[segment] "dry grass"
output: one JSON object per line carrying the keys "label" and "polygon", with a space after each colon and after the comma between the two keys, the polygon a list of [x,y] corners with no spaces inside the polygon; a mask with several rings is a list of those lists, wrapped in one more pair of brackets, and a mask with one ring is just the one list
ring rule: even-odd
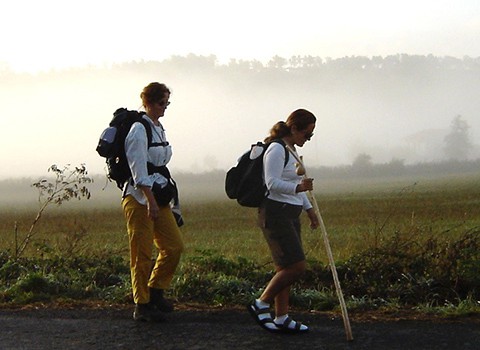
{"label": "dry grass", "polygon": [[[480,225],[480,190],[477,177],[469,178],[449,178],[442,181],[427,181],[414,185],[408,183],[380,184],[376,187],[359,187],[316,196],[329,234],[331,245],[336,259],[343,260],[358,252],[374,246],[384,238],[396,232],[409,232],[413,235],[426,232],[449,236]],[[186,198],[182,204],[186,224],[182,229],[187,247],[187,254],[207,250],[231,257],[240,256],[253,259],[261,263],[269,261],[269,253],[260,231],[256,225],[256,209],[240,207],[235,201],[220,199],[199,201]],[[118,201],[110,207],[90,205],[77,207],[67,204],[59,208],[51,207],[38,224],[35,243],[30,245],[27,254],[34,255],[47,248],[87,255],[109,251],[126,255],[128,250],[124,219]],[[17,221],[19,236],[26,232],[36,213],[35,207],[21,209],[13,208],[2,208],[0,224],[0,249],[12,249],[14,245],[14,226]],[[305,250],[309,258],[326,261],[322,238],[320,230],[311,231],[305,220],[303,232]]]}

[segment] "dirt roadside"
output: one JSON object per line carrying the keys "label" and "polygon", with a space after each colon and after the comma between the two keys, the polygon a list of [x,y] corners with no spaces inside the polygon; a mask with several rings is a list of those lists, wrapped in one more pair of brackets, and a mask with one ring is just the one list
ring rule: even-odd
{"label": "dirt roadside", "polygon": [[134,322],[131,317],[132,307],[104,307],[96,308],[79,306],[72,308],[58,308],[0,309],[0,349],[82,349],[106,350],[111,349],[250,349],[358,349],[364,350],[411,349],[460,349],[464,350],[480,349],[480,315],[448,320],[430,319],[401,315],[350,315],[354,340],[347,343],[341,317],[324,313],[293,313],[294,317],[309,325],[311,330],[307,335],[285,335],[271,334],[261,329],[243,309],[205,309],[186,307],[181,307],[172,314],[167,314],[167,322],[154,324]]}

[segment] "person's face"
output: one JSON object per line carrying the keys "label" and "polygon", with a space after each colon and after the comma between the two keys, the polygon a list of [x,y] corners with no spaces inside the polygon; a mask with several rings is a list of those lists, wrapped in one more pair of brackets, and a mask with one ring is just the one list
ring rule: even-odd
{"label": "person's face", "polygon": [[292,132],[294,144],[302,148],[306,141],[310,141],[311,137],[313,136],[313,132],[315,128],[315,123],[311,123],[307,128],[303,130],[298,130],[294,127]]}
{"label": "person's face", "polygon": [[166,110],[168,105],[170,104],[169,100],[169,96],[170,96],[167,92],[164,97],[158,101],[154,102],[149,108],[150,110],[148,114],[152,116],[153,117],[160,117],[164,116]]}

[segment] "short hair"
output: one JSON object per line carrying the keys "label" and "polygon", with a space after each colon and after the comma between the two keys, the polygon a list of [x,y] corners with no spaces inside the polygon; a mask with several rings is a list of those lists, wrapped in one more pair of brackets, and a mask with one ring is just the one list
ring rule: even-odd
{"label": "short hair", "polygon": [[144,88],[140,95],[142,102],[143,106],[150,105],[163,99],[165,95],[171,93],[169,89],[165,84],[156,82],[152,82]]}

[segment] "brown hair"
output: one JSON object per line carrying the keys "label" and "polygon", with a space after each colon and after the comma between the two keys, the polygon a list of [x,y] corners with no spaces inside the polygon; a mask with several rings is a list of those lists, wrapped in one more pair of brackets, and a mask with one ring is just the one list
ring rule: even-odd
{"label": "brown hair", "polygon": [[297,130],[301,131],[306,129],[311,124],[316,122],[316,118],[314,114],[304,109],[298,109],[291,113],[288,117],[286,121],[280,121],[275,124],[270,131],[270,135],[263,141],[267,143],[277,139],[285,137],[291,135],[291,129],[294,125]]}
{"label": "brown hair", "polygon": [[165,95],[171,93],[169,89],[165,84],[156,82],[152,82],[144,88],[140,95],[142,102],[143,106],[150,105],[163,99]]}

